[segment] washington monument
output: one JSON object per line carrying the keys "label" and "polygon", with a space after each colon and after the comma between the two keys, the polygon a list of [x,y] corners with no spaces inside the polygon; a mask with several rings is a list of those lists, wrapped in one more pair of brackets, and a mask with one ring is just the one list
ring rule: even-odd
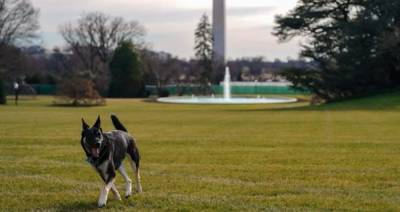
{"label": "washington monument", "polygon": [[226,48],[226,38],[225,40],[226,23],[225,16],[226,18],[225,0],[213,0],[213,37],[214,41],[213,42],[214,60],[219,63],[224,64],[225,64],[226,58],[225,54]]}

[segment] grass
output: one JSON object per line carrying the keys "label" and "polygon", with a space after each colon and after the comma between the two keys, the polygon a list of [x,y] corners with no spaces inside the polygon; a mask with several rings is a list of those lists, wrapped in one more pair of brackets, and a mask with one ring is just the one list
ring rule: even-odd
{"label": "grass", "polygon": [[[400,92],[385,95],[316,107],[309,106],[305,103],[273,105],[227,106],[216,105],[208,106],[160,104],[138,100],[108,100],[107,106],[86,108],[55,107],[50,105],[52,98],[42,96],[37,100],[24,101],[17,107],[11,104],[0,108],[0,211],[38,210],[71,211],[96,210],[96,202],[102,185],[98,176],[84,160],[84,155],[80,145],[80,118],[85,117],[91,124],[99,113],[103,117],[104,130],[112,129],[109,113],[116,113],[136,137],[142,154],[142,182],[144,193],[118,203],[111,197],[105,210],[119,211],[124,210],[157,211],[162,210],[196,211],[200,210],[239,211],[328,211],[333,210],[354,211],[400,211]],[[116,184],[123,194],[123,179],[118,175]]]}

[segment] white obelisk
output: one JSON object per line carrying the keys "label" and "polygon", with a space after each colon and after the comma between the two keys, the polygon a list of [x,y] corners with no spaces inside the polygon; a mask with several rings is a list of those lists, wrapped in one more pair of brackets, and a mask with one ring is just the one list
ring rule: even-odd
{"label": "white obelisk", "polygon": [[214,39],[213,44],[214,58],[218,63],[225,64],[226,59],[225,55],[226,47],[225,48],[226,44],[225,34],[226,30],[226,21],[225,19],[226,15],[225,0],[213,0],[213,33]]}

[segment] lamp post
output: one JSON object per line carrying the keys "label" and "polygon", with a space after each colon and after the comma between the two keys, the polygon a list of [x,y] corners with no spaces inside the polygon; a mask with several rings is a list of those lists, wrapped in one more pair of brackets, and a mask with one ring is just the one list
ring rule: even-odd
{"label": "lamp post", "polygon": [[18,82],[14,82],[14,86],[12,87],[14,87],[15,97],[15,104],[17,107],[18,103],[18,99],[19,95],[20,86]]}

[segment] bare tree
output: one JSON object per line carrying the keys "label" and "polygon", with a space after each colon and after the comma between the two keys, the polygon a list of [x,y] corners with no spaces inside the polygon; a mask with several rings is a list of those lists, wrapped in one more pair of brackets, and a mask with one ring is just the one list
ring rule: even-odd
{"label": "bare tree", "polygon": [[39,17],[39,10],[34,8],[29,0],[0,0],[0,45],[12,45],[20,42],[29,40],[36,37],[36,33],[39,28],[38,15]]}
{"label": "bare tree", "polygon": [[110,60],[111,56],[112,50],[116,48],[120,42],[128,40],[138,46],[143,44],[143,39],[145,32],[145,28],[135,21],[126,22],[122,17],[112,17],[100,12],[94,12],[83,15],[75,24],[69,23],[61,26],[60,31],[61,35],[74,52],[80,57],[86,69],[96,72],[96,68],[95,65],[97,60],[105,64]]}
{"label": "bare tree", "polygon": [[94,12],[85,14],[74,24],[70,23],[60,26],[60,33],[74,54],[80,59],[83,71],[90,71],[97,88],[102,94],[105,94],[107,90],[108,80],[108,63],[111,58],[113,50],[123,41],[130,41],[138,48],[144,44],[143,39],[145,32],[145,28],[135,21],[126,21],[120,17],[112,17],[100,12]]}
{"label": "bare tree", "polygon": [[150,75],[152,79],[150,81],[156,85],[158,92],[164,89],[166,85],[173,83],[178,83],[180,77],[183,73],[184,69],[181,61],[177,58],[172,56],[171,54],[154,52],[149,50],[144,50],[141,52],[142,62],[146,73]]}
{"label": "bare tree", "polygon": [[15,79],[17,76],[21,74],[22,66],[24,65],[25,57],[20,50],[15,47],[15,45],[20,44],[25,41],[29,41],[37,36],[36,32],[39,28],[38,15],[39,17],[39,10],[35,9],[29,0],[0,0],[0,78],[4,78],[11,77]]}

